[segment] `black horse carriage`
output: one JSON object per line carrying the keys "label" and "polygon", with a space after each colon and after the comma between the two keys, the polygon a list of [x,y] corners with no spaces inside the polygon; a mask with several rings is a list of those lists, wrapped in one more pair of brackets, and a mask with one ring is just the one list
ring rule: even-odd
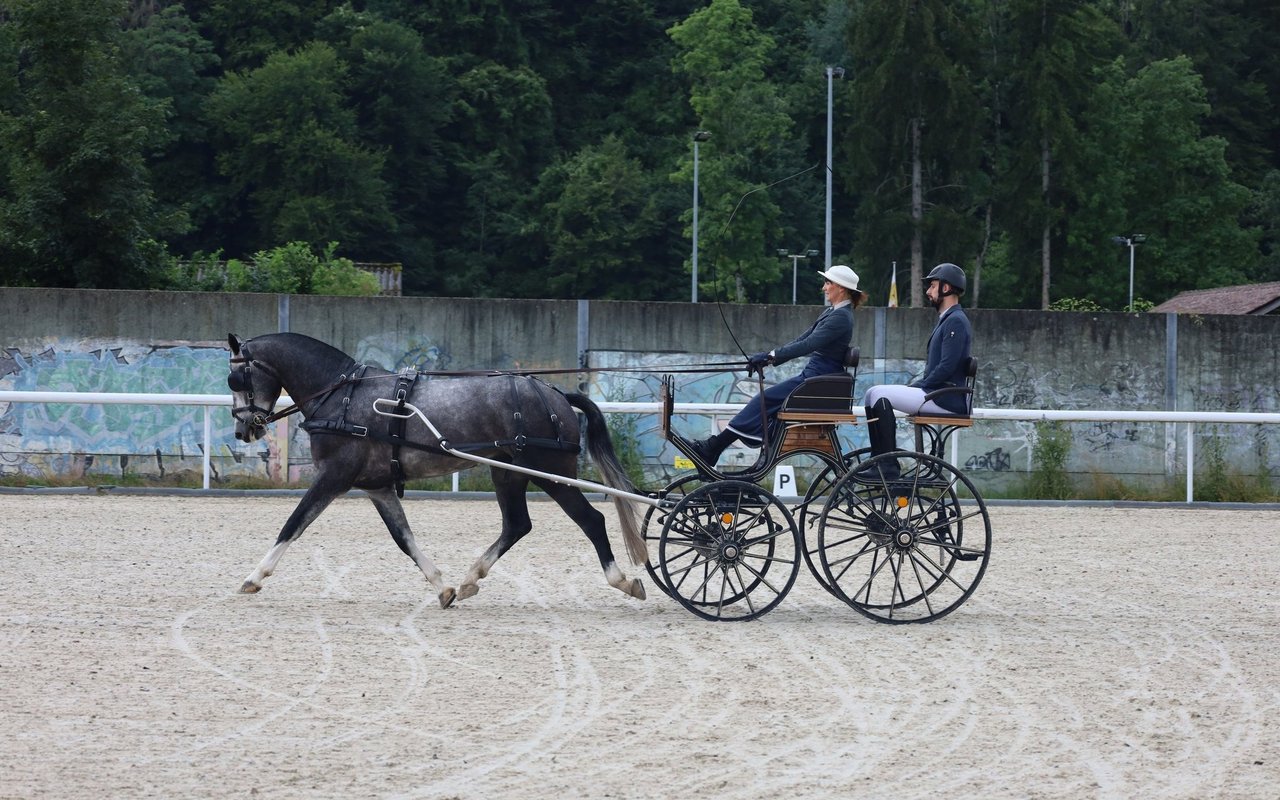
{"label": "black horse carriage", "polygon": [[[943,458],[953,432],[972,425],[972,399],[977,360],[969,358],[967,386],[960,390],[968,397],[966,414],[907,417],[916,430],[916,450],[878,455],[855,473],[869,455],[869,447],[843,453],[837,426],[857,423],[852,396],[858,363],[858,349],[849,349],[844,365],[854,372],[809,378],[792,392],[767,430],[760,460],[742,472],[726,473],[702,461],[690,443],[670,428],[675,393],[669,376],[663,380],[662,434],[695,464],[696,472],[679,478],[657,495],[664,502],[647,512],[642,535],[656,546],[657,558],[647,568],[656,585],[695,614],[713,620],[751,619],[770,611],[785,597],[798,575],[801,558],[823,588],[870,619],[886,623],[926,623],[952,612],[973,593],[985,572],[991,545],[991,521],[980,495],[968,478]],[[797,455],[816,459],[821,466],[797,503],[790,507],[759,484],[780,463]],[[898,461],[897,478],[884,479],[888,460]]]}
{"label": "black horse carriage", "polygon": [[[600,409],[585,395],[561,391],[529,375],[493,372],[425,381],[413,369],[395,373],[365,365],[319,340],[282,332],[244,341],[229,335],[236,438],[247,442],[262,438],[269,423],[298,412],[311,436],[316,478],[240,591],[255,594],[276,568],[286,549],[332,501],[352,488],[365,489],[395,541],[435,589],[442,608],[473,595],[496,561],[532,529],[525,493],[530,482],[547,492],[581,528],[596,550],[608,584],[633,597],[646,597],[641,581],[626,577],[612,553],[601,514],[582,496],[585,489],[613,496],[631,560],[644,564],[661,590],[698,616],[714,620],[752,620],[776,607],[794,584],[802,560],[824,589],[872,620],[889,623],[928,622],[953,611],[973,593],[986,570],[992,531],[985,504],[970,481],[942,457],[952,432],[973,422],[970,414],[908,418],[916,430],[916,449],[867,458],[867,449],[843,453],[836,427],[858,422],[851,405],[858,351],[850,350],[845,364],[855,372],[808,379],[784,402],[757,464],[740,473],[724,473],[700,461],[689,443],[670,429],[675,394],[670,376],[663,380],[662,431],[698,467],[659,492],[643,493],[632,485],[617,459]],[[489,465],[503,519],[502,530],[454,590],[416,542],[399,499],[406,480],[447,474],[477,463]],[[818,459],[821,468],[792,507],[758,484],[777,464],[800,454]],[[577,479],[579,413],[585,418],[588,449],[605,483]],[[877,466],[896,459],[898,477],[886,481]],[[632,504],[649,506],[642,525],[634,518]],[[971,404],[975,363],[970,359],[966,392]],[[273,408],[284,392],[295,402],[279,412]]]}

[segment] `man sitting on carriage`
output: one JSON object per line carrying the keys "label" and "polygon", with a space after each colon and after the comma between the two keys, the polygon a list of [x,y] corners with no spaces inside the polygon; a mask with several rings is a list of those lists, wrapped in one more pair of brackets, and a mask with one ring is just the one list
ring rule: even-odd
{"label": "man sitting on carriage", "polygon": [[[919,413],[949,415],[966,414],[972,399],[965,394],[966,366],[971,356],[972,328],[960,302],[966,287],[965,272],[954,263],[943,263],[936,266],[924,279],[926,298],[939,314],[927,346],[927,359],[923,375],[910,385],[875,385],[866,391],[863,402],[868,416],[868,430],[872,457],[897,450],[895,409],[913,415]],[[866,463],[856,471],[867,478],[898,479],[899,467],[895,459],[886,462]]]}
{"label": "man sitting on carriage", "polygon": [[810,359],[800,374],[763,390],[763,405],[760,396],[754,398],[732,419],[724,430],[703,440],[691,442],[694,453],[709,467],[714,467],[721,454],[732,442],[740,440],[749,447],[758,448],[763,444],[765,425],[772,421],[788,396],[806,379],[817,376],[844,372],[844,359],[853,336],[853,311],[865,302],[867,295],[858,289],[859,277],[849,266],[837,265],[818,273],[824,277],[822,291],[829,306],[806,331],[794,340],[767,353],[758,353],[748,358],[751,370],[762,370],[765,365],[779,365],[795,358],[808,355]]}

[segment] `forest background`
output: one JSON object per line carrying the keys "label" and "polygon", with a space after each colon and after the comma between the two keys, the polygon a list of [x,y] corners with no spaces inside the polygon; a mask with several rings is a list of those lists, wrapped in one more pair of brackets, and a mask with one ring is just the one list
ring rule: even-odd
{"label": "forest background", "polygon": [[[1130,250],[1113,239],[1138,233],[1136,296],[1155,303],[1188,289],[1280,279],[1280,3],[1245,0],[653,0],[350,0],[0,0],[0,285],[102,288],[208,288],[208,275],[189,266],[301,246],[323,256],[402,264],[406,295],[671,300],[690,299],[695,131],[710,134],[698,144],[700,299],[790,303],[795,254],[824,250],[828,91],[832,90],[832,261],[852,264],[877,305],[885,304],[894,263],[904,304],[919,305],[921,272],[941,260],[958,262],[970,272],[969,305],[982,307],[1127,306]],[[820,302],[810,283],[802,283],[802,302]],[[798,262],[802,271],[823,266],[816,256]]]}

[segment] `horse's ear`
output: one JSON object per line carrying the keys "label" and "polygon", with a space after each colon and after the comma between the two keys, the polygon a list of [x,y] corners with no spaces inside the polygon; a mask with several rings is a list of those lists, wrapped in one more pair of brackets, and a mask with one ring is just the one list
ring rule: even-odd
{"label": "horse's ear", "polygon": [[241,342],[237,336],[233,333],[228,333],[228,342],[232,355],[239,355],[241,348]]}

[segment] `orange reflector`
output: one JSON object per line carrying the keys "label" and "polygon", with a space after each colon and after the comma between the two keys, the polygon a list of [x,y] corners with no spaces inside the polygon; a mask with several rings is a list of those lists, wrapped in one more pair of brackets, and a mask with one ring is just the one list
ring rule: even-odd
{"label": "orange reflector", "polygon": [[905,508],[908,504],[908,498],[905,496],[897,496],[896,499],[897,507],[900,509]]}
{"label": "orange reflector", "polygon": [[732,513],[727,512],[723,512],[720,517],[722,525],[728,526],[733,523],[733,517]]}

